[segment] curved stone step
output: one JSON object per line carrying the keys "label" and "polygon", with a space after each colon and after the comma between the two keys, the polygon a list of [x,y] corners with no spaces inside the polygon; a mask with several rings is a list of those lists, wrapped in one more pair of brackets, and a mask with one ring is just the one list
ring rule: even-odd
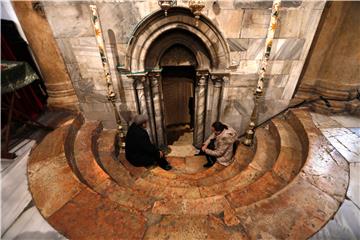
{"label": "curved stone step", "polygon": [[[147,181],[146,179],[140,178],[137,179],[133,188],[141,192],[145,192],[145,194],[159,199],[170,199],[175,198],[188,199],[195,199],[209,197],[217,195],[224,195],[232,191],[237,188],[245,186],[254,181],[267,170],[260,171],[250,166],[243,171],[234,177],[223,182],[210,186],[198,187],[194,186],[186,187],[173,187],[166,185],[167,186],[160,185],[156,183]],[[162,179],[168,182],[172,181],[170,177],[169,179]],[[273,153],[273,148],[271,150]]]}
{"label": "curved stone step", "polygon": [[[272,169],[263,176],[253,183],[239,190],[230,193],[225,196],[233,207],[242,207],[269,197],[281,189],[297,175],[303,163],[302,150],[302,146],[298,136],[290,125],[286,121],[279,119],[273,119],[270,127],[272,134],[278,134],[280,141],[280,151],[277,159]],[[276,131],[273,129],[276,128]]]}
{"label": "curved stone step", "polygon": [[302,145],[299,138],[289,123],[284,120],[278,119],[273,119],[272,122],[275,125],[280,136],[280,143],[281,149],[277,160],[274,166],[273,171],[274,173],[284,180],[288,182],[297,175],[304,162],[302,154]]}
{"label": "curved stone step", "polygon": [[131,176],[132,176],[135,178],[137,178],[145,174],[149,171],[147,168],[143,167],[136,167],[129,163],[125,156],[125,154],[124,152],[120,152],[118,158],[119,162],[127,169]]}
{"label": "curved stone step", "polygon": [[[232,164],[226,167],[219,164],[215,164],[212,168],[193,174],[177,174],[172,172],[168,172],[160,169],[154,169],[147,175],[143,178],[151,182],[155,182],[161,185],[172,186],[176,187],[199,186],[204,186],[209,185],[220,182],[233,177],[247,166],[251,160],[254,154],[253,148],[248,148],[242,145],[239,145],[234,156],[235,160]],[[185,158],[171,157],[168,161],[173,165],[180,167],[185,167]],[[195,159],[204,156],[194,156],[193,159],[195,162]],[[266,146],[266,144],[261,144],[261,146]],[[266,135],[267,139],[271,136]],[[257,135],[261,135],[261,133],[257,133]]]}
{"label": "curved stone step", "polygon": [[141,239],[144,233],[145,229],[146,220],[142,214],[126,208],[114,202],[102,197],[98,194],[86,188],[68,202],[60,209],[46,219],[53,227],[70,239],[122,239],[125,235],[130,239]]}
{"label": "curved stone step", "polygon": [[[131,239],[280,239],[306,239],[316,232],[334,215],[344,198],[348,182],[348,163],[329,143],[313,123],[309,114],[304,109],[288,112],[284,120],[274,119],[269,132],[265,130],[257,131],[279,137],[280,141],[273,141],[268,154],[261,151],[262,155],[255,156],[253,161],[245,169],[233,177],[217,183],[218,187],[213,189],[213,185],[199,187],[193,186],[182,187],[164,186],[146,180],[144,173],[133,182],[127,182],[127,178],[132,179],[125,168],[119,163],[122,172],[119,176],[121,187],[103,169],[112,168],[114,162],[108,162],[114,151],[113,145],[116,134],[103,132],[98,140],[96,134],[101,126],[97,123],[86,123],[82,126],[82,119],[77,119],[72,123],[52,131],[32,153],[28,165],[29,184],[35,204],[46,219],[56,229],[70,239],[120,239],[125,237]],[[265,155],[275,157],[276,161],[264,160]],[[172,172],[163,171],[168,174],[165,178],[171,181]],[[226,168],[213,174],[218,175],[226,173]],[[159,171],[156,167],[147,173]],[[195,182],[206,178],[194,178]]]}
{"label": "curved stone step", "polygon": [[[78,132],[75,140],[74,149],[75,167],[80,173],[84,182],[92,189],[103,196],[124,206],[127,207],[139,210],[144,210],[148,209],[152,206],[154,199],[148,197],[143,194],[139,194],[133,191],[132,189],[125,186],[120,186],[115,183],[99,165],[95,157],[97,153],[96,143],[102,127],[101,123],[93,121],[94,122],[85,122]],[[132,184],[130,181],[125,183],[128,185]],[[126,179],[122,179],[124,183]]]}
{"label": "curved stone step", "polygon": [[[292,128],[284,120],[274,119],[271,128],[271,132],[279,138],[275,141],[270,137],[269,132],[262,128],[257,130],[258,144],[257,153],[252,164],[262,169],[271,170],[247,185],[240,185],[238,181],[239,177],[230,178],[230,182],[218,180],[220,182],[212,181],[215,183],[210,187],[201,187],[200,191],[203,198],[190,200],[186,199],[164,200],[156,202],[153,208],[153,212],[164,214],[172,214],[172,212],[179,214],[202,214],[204,208],[194,208],[190,211],[188,211],[189,206],[203,205],[211,209],[206,211],[218,213],[223,205],[224,199],[220,196],[225,195],[231,206],[236,207],[244,206],[268,197],[280,190],[297,174],[302,164],[302,147],[299,139]],[[273,159],[278,154],[277,160],[271,169],[267,169],[274,163]],[[273,149],[277,149],[280,143],[280,152],[276,153]],[[269,153],[272,153],[273,158],[267,158],[265,156],[269,156]],[[243,183],[250,180],[247,178],[243,178]],[[217,207],[210,208],[212,203]],[[290,155],[288,149],[292,151]],[[213,200],[218,198],[218,202]],[[227,172],[225,169],[221,172]]]}
{"label": "curved stone step", "polygon": [[[250,238],[277,239],[307,239],[321,228],[333,215],[337,210],[340,203],[344,199],[348,182],[348,166],[346,161],[330,144],[315,126],[311,119],[309,113],[303,110],[291,110],[287,116],[287,120],[297,134],[302,144],[303,151],[303,155],[306,156],[306,160],[299,174],[284,188],[270,197],[244,207],[240,207],[235,210],[235,214],[239,220],[240,224],[246,228]],[[304,154],[304,149],[308,150],[308,154]]]}
{"label": "curved stone step", "polygon": [[[173,171],[166,171],[160,168],[156,168],[151,170],[151,173],[160,177],[164,177],[172,179],[176,179],[180,181],[188,182],[190,183],[199,179],[212,175],[216,172],[220,171],[226,168],[226,167],[220,164],[216,163],[210,168],[206,169],[202,171],[190,174],[191,173],[177,173]],[[193,157],[189,157],[183,158],[182,162],[183,161],[203,161],[201,162],[206,163],[205,156],[191,156]],[[185,163],[181,163],[181,159],[179,158],[169,157],[169,162],[173,165],[181,165],[185,166]]]}
{"label": "curved stone step", "polygon": [[345,191],[348,185],[349,171],[349,166],[347,162],[337,150],[336,150],[315,125],[309,112],[301,109],[297,109],[289,112],[287,116],[288,121],[299,135],[302,145],[307,145],[303,154],[306,158],[304,165],[300,171],[300,175],[313,185],[339,201],[343,200],[345,195]]}
{"label": "curved stone step", "polygon": [[225,205],[227,204],[225,197],[221,195],[211,196],[211,197],[191,199],[181,199],[177,198],[173,199],[165,199],[155,202],[151,212],[155,214],[168,215],[200,215],[215,214],[219,214],[224,211]]}
{"label": "curved stone step", "polygon": [[279,153],[277,149],[277,143],[271,137],[269,131],[262,128],[260,128],[257,134],[258,138],[257,145],[257,150],[254,155],[253,159],[247,167],[236,175],[221,182],[215,183],[211,185],[207,186],[200,186],[201,197],[208,197],[218,195],[225,195],[236,190],[243,188],[250,184],[254,182],[266,173],[273,165],[277,158]]}
{"label": "curved stone step", "polygon": [[60,209],[63,205],[69,201],[81,191],[87,187],[82,184],[74,174],[72,170],[69,166],[65,152],[66,145],[65,143],[71,139],[72,135],[77,133],[70,131],[72,125],[70,124],[56,129],[47,135],[31,154],[28,164],[28,174],[29,188],[35,203],[41,214],[46,218],[50,216],[55,212]]}
{"label": "curved stone step", "polygon": [[[155,170],[149,171],[151,172],[143,177],[143,178],[148,181],[164,186],[183,187],[200,186],[205,185],[209,185],[213,182],[220,182],[232,177],[245,168],[252,158],[254,154],[252,149],[239,144],[238,150],[234,156],[235,160],[231,165],[213,172],[207,172],[210,176],[204,176],[199,179],[189,179],[185,177],[181,174],[166,173],[160,172],[158,174],[154,174]],[[178,162],[181,162],[178,156],[174,162],[174,157],[167,158],[171,164]],[[182,167],[184,167],[184,163]]]}
{"label": "curved stone step", "polygon": [[155,183],[150,182],[145,180],[142,178],[138,178],[135,182],[133,186],[133,189],[147,196],[153,197],[154,198],[158,200],[164,199],[181,198],[187,198],[194,199],[199,198],[201,197],[200,192],[198,187],[179,187],[161,186]]}
{"label": "curved stone step", "polygon": [[338,202],[310,184],[302,179],[296,177],[292,183],[281,191],[269,198],[260,201],[255,204],[236,209],[236,217],[240,220],[240,224],[246,228],[249,234],[251,239],[261,238],[264,239],[306,239],[321,228],[331,216],[335,213],[339,206]]}
{"label": "curved stone step", "polygon": [[233,239],[242,240],[249,239],[245,231],[242,227],[238,226],[234,227],[230,227],[226,226],[220,218],[213,215],[201,216],[180,216],[168,215],[170,216],[165,216],[157,223],[148,227],[147,231],[145,232],[144,239]]}
{"label": "curved stone step", "polygon": [[98,137],[102,129],[102,124],[97,121],[87,121],[82,125],[77,134],[75,139],[74,146],[74,168],[76,168],[81,175],[81,178],[85,184],[86,184],[92,189],[107,179],[108,179],[108,175],[103,171],[97,163],[95,157],[93,153],[93,143]]}
{"label": "curved stone step", "polygon": [[117,149],[114,148],[118,144],[117,139],[117,130],[103,130],[100,134],[97,143],[97,155],[96,157],[99,164],[103,169],[118,185],[123,186],[131,186],[134,182],[134,180],[127,169],[121,164],[117,157],[119,153],[116,153]]}
{"label": "curved stone step", "polygon": [[69,239],[100,239],[120,238],[124,236],[137,239],[142,237],[144,233],[146,220],[142,214],[118,204],[103,197],[89,189],[85,184],[81,183],[70,167],[66,155],[71,155],[72,150],[67,148],[67,143],[71,142],[75,137],[77,127],[73,128],[73,126],[81,124],[75,120],[73,124],[61,127],[48,134],[40,145],[38,149],[34,151],[30,158],[28,167],[29,185],[35,204],[44,218],[56,229]]}
{"label": "curved stone step", "polygon": [[[198,180],[198,186],[208,186],[225,181],[235,176],[243,170],[255,159],[255,155],[257,151],[262,152],[267,150],[263,148],[264,144],[271,141],[269,134],[265,137],[269,139],[263,139],[263,136],[259,136],[263,133],[261,129],[258,134],[257,132],[255,138],[257,143],[251,148],[245,146],[241,144],[237,147],[236,152],[234,157],[235,159],[233,163],[221,171],[216,172],[212,175],[202,178]],[[258,140],[261,138],[261,141]]]}

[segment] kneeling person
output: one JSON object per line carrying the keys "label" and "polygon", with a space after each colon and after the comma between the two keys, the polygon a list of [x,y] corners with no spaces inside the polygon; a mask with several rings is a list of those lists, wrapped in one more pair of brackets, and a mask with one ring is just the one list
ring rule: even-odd
{"label": "kneeling person", "polygon": [[153,144],[151,143],[150,138],[145,128],[147,123],[148,119],[146,115],[137,115],[134,119],[132,124],[128,130],[125,141],[126,145],[125,150],[125,154],[128,161],[133,165],[138,167],[143,166],[145,167],[153,165],[156,163],[162,168],[170,171],[171,167],[165,158],[165,154],[161,151]]}
{"label": "kneeling person", "polygon": [[201,153],[205,154],[208,162],[203,167],[211,167],[216,161],[220,164],[226,166],[230,165],[233,160],[233,145],[237,138],[237,132],[233,128],[229,127],[224,124],[220,122],[213,122],[211,129],[212,133],[204,143],[201,149]]}

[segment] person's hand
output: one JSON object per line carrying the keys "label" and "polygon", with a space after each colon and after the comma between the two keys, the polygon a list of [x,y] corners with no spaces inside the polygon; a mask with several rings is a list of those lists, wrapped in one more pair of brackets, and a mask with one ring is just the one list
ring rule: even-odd
{"label": "person's hand", "polygon": [[161,151],[159,151],[160,155],[160,158],[163,158],[164,157],[164,153]]}
{"label": "person's hand", "polygon": [[206,146],[204,144],[201,148],[201,149],[204,153],[206,149]]}

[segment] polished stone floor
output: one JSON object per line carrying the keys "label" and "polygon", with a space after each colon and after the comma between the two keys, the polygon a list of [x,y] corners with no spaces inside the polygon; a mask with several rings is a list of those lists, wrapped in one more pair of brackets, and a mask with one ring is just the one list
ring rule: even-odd
{"label": "polished stone floor", "polygon": [[[350,181],[345,200],[332,219],[317,233],[311,239],[360,239],[359,191],[360,179],[359,157],[360,135],[360,119],[350,116],[328,116],[312,112],[312,117],[316,125],[330,142],[350,164]],[[18,151],[23,152],[22,157],[2,170],[2,205],[7,207],[2,213],[2,239],[65,239],[48,224],[29,200],[30,194],[27,189],[26,166],[30,149],[35,145],[28,141],[27,147],[19,147]],[[211,215],[206,217],[190,216],[186,219],[180,218],[176,215],[171,214],[175,212],[182,213],[195,211],[209,213],[218,211],[217,207],[223,206],[223,198],[218,196],[210,197],[205,201],[199,202],[190,199],[198,193],[187,190],[183,193],[191,198],[185,201],[158,201],[152,210],[161,214],[170,214],[162,219],[161,224],[148,230],[145,238],[153,239],[157,237],[197,237],[202,239],[208,237],[215,239],[222,238],[245,239],[242,229],[237,229],[233,234],[228,226],[226,232],[219,218]],[[195,173],[199,176],[207,171],[201,167],[205,159],[196,159],[192,156],[197,150],[189,144],[192,138],[192,133],[186,133],[171,145],[172,151],[169,158],[174,168],[168,177],[173,180],[165,184],[172,184],[192,189],[192,179],[172,179],[173,173],[186,175]],[[228,185],[220,184],[210,188],[206,185],[211,185],[225,177],[219,174],[214,179],[206,178],[200,182],[206,187],[201,188],[202,194],[210,194],[213,190],[219,193],[225,189],[231,189],[235,187],[232,182]],[[247,225],[252,221],[241,218],[244,214],[242,208],[237,208],[236,213],[225,212],[224,220],[229,227],[232,223],[234,214]],[[225,169],[221,169],[227,178],[233,174],[238,174],[248,162],[244,161]],[[251,162],[249,176],[245,170],[243,175],[239,174],[238,179],[242,182],[246,179],[254,178],[253,173],[256,169],[261,168],[263,163],[259,162],[257,166]],[[185,226],[188,230],[175,235],[166,235],[160,230],[169,229],[170,232],[175,231],[173,224]],[[142,178],[151,182],[156,181],[158,172],[165,173],[157,168],[149,173]],[[145,186],[151,194],[151,185],[139,178],[135,184]],[[18,191],[14,193],[8,188],[16,181],[18,185]],[[249,188],[245,189],[251,202],[251,184]],[[259,215],[260,218],[255,225],[264,220],[266,221],[266,216]],[[60,218],[54,214],[52,221],[59,222]],[[163,192],[164,196],[169,195],[176,196],[177,192],[170,193]],[[119,197],[110,195],[110,199],[114,198],[118,201],[122,201]],[[249,214],[257,209],[246,209]],[[267,237],[266,233],[260,233],[263,239]],[[209,171],[217,172],[216,166]],[[81,199],[79,195],[79,199],[74,201],[82,201],[89,198]],[[234,193],[233,197],[244,192]],[[297,205],[289,205],[289,208],[293,208]],[[307,191],[313,187],[309,184]],[[160,221],[154,217],[153,222]],[[84,197],[91,195],[83,193]],[[10,213],[4,218],[6,212]],[[325,198],[327,193],[322,193]],[[111,208],[110,202],[107,208]],[[251,229],[251,223],[247,228]],[[15,198],[11,195],[17,194]],[[247,153],[250,157],[252,153]],[[268,179],[272,179],[270,174]],[[10,209],[20,209],[15,211]]]}
{"label": "polished stone floor", "polygon": [[[27,169],[27,165],[30,153],[48,132],[41,130],[29,130],[25,135],[25,137],[11,148],[10,152],[15,153],[17,157],[14,159],[1,159],[1,239],[9,239],[28,240],[37,239],[41,240],[56,239],[67,239],[62,236],[45,221],[38,210],[33,204],[31,194],[28,189]],[[59,121],[66,120],[70,115],[65,112],[46,112],[37,120],[43,124],[55,127]]]}
{"label": "polished stone floor", "polygon": [[349,163],[350,169],[350,183],[346,195],[347,199],[342,204],[340,208],[331,221],[315,235],[310,239],[315,240],[337,239],[341,240],[360,239],[360,117],[341,115],[334,115],[330,116],[317,113],[312,113],[313,120],[317,126],[331,143],[342,155]]}

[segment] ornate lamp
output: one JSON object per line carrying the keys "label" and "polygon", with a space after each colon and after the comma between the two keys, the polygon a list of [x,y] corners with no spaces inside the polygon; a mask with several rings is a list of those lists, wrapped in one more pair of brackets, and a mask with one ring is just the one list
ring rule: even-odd
{"label": "ornate lamp", "polygon": [[165,16],[167,16],[167,11],[172,7],[175,5],[176,5],[177,1],[175,0],[158,0],[158,3],[161,8],[161,9],[165,11]]}
{"label": "ornate lamp", "polygon": [[195,16],[196,20],[196,26],[198,26],[198,21],[200,18],[201,12],[202,10],[205,6],[205,0],[189,0],[189,7]]}

